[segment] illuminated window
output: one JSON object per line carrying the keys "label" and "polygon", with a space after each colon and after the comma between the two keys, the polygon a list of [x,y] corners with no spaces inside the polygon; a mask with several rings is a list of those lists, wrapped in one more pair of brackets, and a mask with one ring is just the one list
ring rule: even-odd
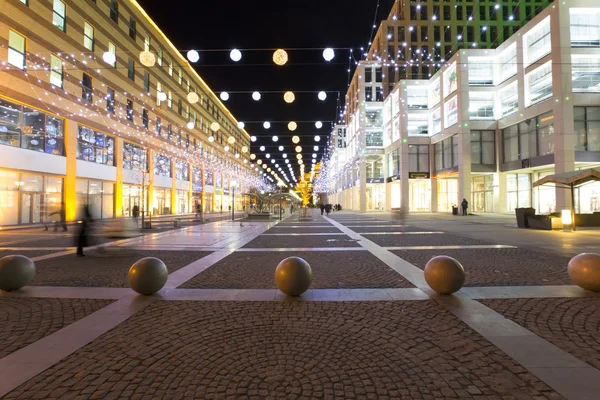
{"label": "illuminated window", "polygon": [[550,17],[547,17],[530,31],[524,35],[525,63],[525,67],[549,54],[551,50],[550,27]]}
{"label": "illuminated window", "polygon": [[169,59],[168,61],[169,67],[168,72],[170,76],[173,76],[173,64],[172,60]]}
{"label": "illuminated window", "polygon": [[500,54],[499,59],[499,78],[496,84],[500,83],[515,75],[517,71],[517,63],[516,44],[513,44]]}
{"label": "illuminated window", "polygon": [[600,9],[584,9],[570,8],[570,27],[571,45],[575,47],[587,47],[600,46]]}
{"label": "illuminated window", "polygon": [[150,35],[145,35],[144,46],[144,50],[146,51],[150,51],[151,45],[151,40],[149,36]]}
{"label": "illuminated window", "polygon": [[94,51],[94,27],[90,24],[88,22],[84,22],[84,47],[90,51]]}
{"label": "illuminated window", "polygon": [[116,47],[113,43],[109,42],[108,47],[108,53],[112,54],[114,62],[111,65],[116,68],[117,63],[116,59]]}
{"label": "illuminated window", "polygon": [[171,108],[172,108],[172,93],[170,90],[168,93],[168,107]]}
{"label": "illuminated window", "polygon": [[66,28],[66,5],[60,0],[54,0],[53,7],[53,25],[64,32]]}
{"label": "illuminated window", "polygon": [[51,68],[50,81],[53,86],[63,89],[63,67],[62,60],[58,57],[52,54],[51,57]]}
{"label": "illuminated window", "polygon": [[518,93],[517,82],[514,82],[500,91],[501,114],[502,118],[518,111]]}
{"label": "illuminated window", "polygon": [[552,68],[551,61],[547,62],[547,63],[531,72],[525,76],[525,106],[527,107],[545,100],[552,96]]}
{"label": "illuminated window", "polygon": [[9,32],[9,42],[8,59],[8,63],[20,69],[25,69],[26,65],[25,50],[26,52],[26,38],[23,36],[11,30]]}
{"label": "illuminated window", "polygon": [[159,66],[162,66],[163,64],[163,52],[162,48],[159,47],[157,53],[157,62]]}
{"label": "illuminated window", "polygon": [[162,91],[162,84],[159,82],[157,82],[157,98],[156,103],[159,108],[161,104],[160,95]]}

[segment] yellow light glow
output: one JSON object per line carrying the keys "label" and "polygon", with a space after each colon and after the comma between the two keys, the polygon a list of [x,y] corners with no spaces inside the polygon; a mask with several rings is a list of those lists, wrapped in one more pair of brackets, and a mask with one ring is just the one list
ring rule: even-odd
{"label": "yellow light glow", "polygon": [[234,144],[236,141],[234,137],[230,136],[228,139],[228,143],[230,144]]}
{"label": "yellow light glow", "polygon": [[251,154],[250,157],[252,160],[256,159],[256,155],[255,154]]}
{"label": "yellow light glow", "polygon": [[288,60],[288,55],[286,51],[282,49],[277,49],[273,54],[273,59],[274,63],[280,66],[282,66],[286,64]]}
{"label": "yellow light glow", "polygon": [[198,102],[199,101],[199,97],[195,92],[191,92],[187,94],[187,99],[190,104],[194,104]]}
{"label": "yellow light glow", "polygon": [[291,131],[295,131],[297,128],[297,123],[293,121],[292,121],[288,123],[288,129]]}
{"label": "yellow light glow", "polygon": [[295,100],[295,96],[293,92],[289,91],[284,93],[284,101],[289,104],[294,102]]}
{"label": "yellow light glow", "polygon": [[300,138],[297,136],[293,136],[292,141],[294,144],[298,144],[300,142]]}
{"label": "yellow light glow", "polygon": [[261,165],[262,164],[262,160],[259,159],[257,162],[258,165]]}
{"label": "yellow light glow", "polygon": [[302,147],[300,146],[296,146],[295,151],[299,153],[302,152]]}
{"label": "yellow light glow", "polygon": [[571,210],[562,210],[561,215],[563,226],[566,225],[571,225],[572,223],[572,217]]}
{"label": "yellow light glow", "polygon": [[220,128],[220,127],[219,123],[215,122],[213,122],[210,126],[211,130],[215,132],[219,130]]}
{"label": "yellow light glow", "polygon": [[297,154],[297,159],[302,159],[302,154]]}
{"label": "yellow light glow", "polygon": [[140,54],[139,59],[141,64],[147,67],[152,67],[154,66],[156,62],[156,58],[154,54],[152,52],[148,51],[142,51]]}
{"label": "yellow light glow", "polygon": [[246,153],[248,152],[248,148],[247,146],[243,146],[241,149],[242,153]]}

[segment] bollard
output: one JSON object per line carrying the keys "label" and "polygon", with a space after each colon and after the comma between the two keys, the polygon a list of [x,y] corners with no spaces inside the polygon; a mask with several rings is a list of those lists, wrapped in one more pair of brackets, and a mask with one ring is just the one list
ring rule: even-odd
{"label": "bollard", "polygon": [[572,258],[568,264],[568,274],[573,283],[588,291],[596,292],[600,292],[600,254],[592,253],[582,253]]}
{"label": "bollard", "polygon": [[447,256],[437,256],[428,261],[425,267],[424,272],[425,279],[430,288],[440,294],[449,295],[456,292],[462,288],[465,280],[465,274],[463,266],[454,258]]}
{"label": "bollard", "polygon": [[11,255],[0,258],[0,290],[7,291],[11,291],[18,290],[32,281],[35,275],[36,271],[35,265],[33,261],[27,257],[20,255]]}
{"label": "bollard", "polygon": [[168,271],[166,265],[160,259],[152,257],[147,257],[139,260],[130,267],[128,274],[128,282],[131,288],[137,293],[148,296],[154,294],[163,288],[166,283],[168,276]]}
{"label": "bollard", "polygon": [[290,257],[281,261],[277,266],[274,277],[277,288],[286,295],[296,297],[302,295],[310,286],[312,279],[312,271],[310,266],[304,259],[297,257]]}

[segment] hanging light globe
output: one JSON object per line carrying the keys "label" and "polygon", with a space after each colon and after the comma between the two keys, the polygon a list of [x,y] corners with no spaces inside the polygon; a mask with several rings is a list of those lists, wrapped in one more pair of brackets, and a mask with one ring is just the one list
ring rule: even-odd
{"label": "hanging light globe", "polygon": [[252,93],[252,96],[253,100],[258,101],[261,99],[261,94],[257,91],[256,91]]}
{"label": "hanging light globe", "polygon": [[198,62],[200,57],[198,52],[195,50],[191,50],[187,52],[187,57],[190,62],[194,63]]}
{"label": "hanging light globe", "polygon": [[215,122],[213,122],[212,124],[211,122],[210,129],[215,132],[219,130],[220,128],[220,127],[219,123]]}
{"label": "hanging light globe", "polygon": [[214,142],[214,140],[215,140],[213,136],[212,135],[208,138],[209,142]]}
{"label": "hanging light globe", "polygon": [[266,153],[265,156],[268,160],[270,158],[270,154],[268,153]]}
{"label": "hanging light globe", "polygon": [[286,64],[288,60],[288,55],[286,51],[282,49],[277,49],[273,54],[273,59],[274,63],[280,66],[282,66]]}
{"label": "hanging light globe", "polygon": [[[282,154],[282,156],[285,160],[287,158],[287,154],[283,153],[285,154]],[[287,164],[287,159],[286,162]]]}
{"label": "hanging light globe", "polygon": [[315,127],[318,129],[321,129],[323,125],[324,124],[320,121],[316,121],[315,123]]}
{"label": "hanging light globe", "polygon": [[313,146],[314,151],[318,151],[319,147],[315,145],[314,148]]}
{"label": "hanging light globe", "polygon": [[257,141],[257,137],[255,136],[251,136],[250,140],[253,142],[256,142]]}
{"label": "hanging light globe", "polygon": [[298,161],[298,164],[303,165],[303,162],[300,158]]}
{"label": "hanging light globe", "polygon": [[269,129],[271,126],[270,122],[266,121],[263,124],[264,129]]}
{"label": "hanging light globe", "polygon": [[327,61],[329,62],[330,61],[335,57],[335,53],[333,49],[331,48],[325,48],[323,52],[323,58]]}
{"label": "hanging light globe", "polygon": [[295,151],[299,153],[302,152],[302,147],[300,146],[296,146]]}
{"label": "hanging light globe", "polygon": [[318,99],[322,101],[325,101],[327,97],[327,95],[325,91],[320,91],[318,94]]}
{"label": "hanging light globe", "polygon": [[199,101],[199,97],[197,93],[193,92],[191,92],[187,94],[187,99],[190,104],[194,104],[198,102]]}
{"label": "hanging light globe", "polygon": [[194,123],[193,121],[189,121],[187,124],[187,128],[189,129],[193,129],[194,127]]}
{"label": "hanging light globe", "polygon": [[293,121],[292,121],[288,123],[288,129],[291,131],[295,131],[297,128],[297,123]]}
{"label": "hanging light globe", "polygon": [[321,137],[317,135],[318,136],[315,136],[314,140],[316,141],[314,142],[319,142],[321,138],[319,138]]}
{"label": "hanging light globe", "polygon": [[233,136],[230,136],[227,141],[228,141],[229,144],[233,144],[237,141],[236,140]]}
{"label": "hanging light globe", "polygon": [[248,151],[248,147],[246,146],[242,146],[241,150],[243,154],[244,153],[247,153]]}
{"label": "hanging light globe", "polygon": [[162,102],[167,100],[167,96],[166,92],[159,92],[158,95],[158,100]]}
{"label": "hanging light globe", "polygon": [[295,96],[293,92],[289,91],[286,91],[284,95],[284,101],[289,104],[294,102],[295,100]]}
{"label": "hanging light globe", "polygon": [[262,160],[259,159],[257,162],[258,165],[262,165],[263,161],[262,163]]}
{"label": "hanging light globe", "polygon": [[277,142],[278,140],[278,136],[273,136],[272,139],[273,142]]}
{"label": "hanging light globe", "polygon": [[156,61],[156,57],[155,56],[152,52],[148,51],[142,51],[140,54],[139,59],[141,64],[147,67],[151,67],[155,65]]}
{"label": "hanging light globe", "polygon": [[102,57],[104,62],[108,63],[106,64],[114,65],[116,61],[116,55],[110,52],[104,52]]}
{"label": "hanging light globe", "polygon": [[259,150],[260,148],[260,151],[265,151],[265,146],[260,146]]}
{"label": "hanging light globe", "polygon": [[240,61],[242,57],[242,53],[237,49],[233,49],[230,53],[230,58],[235,62],[236,62]]}
{"label": "hanging light globe", "polygon": [[235,158],[240,158],[240,154],[238,153],[236,153],[235,156]]}
{"label": "hanging light globe", "polygon": [[220,99],[223,101],[227,101],[229,98],[229,94],[226,92],[221,92],[220,95]]}
{"label": "hanging light globe", "polygon": [[283,151],[284,150],[284,146],[279,146],[278,149],[279,151]]}
{"label": "hanging light globe", "polygon": [[298,153],[300,154],[297,154],[296,158],[298,159],[302,159],[302,154]]}
{"label": "hanging light globe", "polygon": [[224,149],[227,153],[228,152],[230,148],[227,144],[226,146],[225,144]]}
{"label": "hanging light globe", "polygon": [[256,160],[256,155],[255,154],[251,154],[250,157],[250,159],[254,160],[255,158]]}
{"label": "hanging light globe", "polygon": [[245,123],[240,121],[240,122],[237,123],[237,127],[240,129],[244,129],[245,127]]}
{"label": "hanging light globe", "polygon": [[300,140],[299,136],[294,136],[292,138],[292,142],[295,144],[297,144],[301,141]]}

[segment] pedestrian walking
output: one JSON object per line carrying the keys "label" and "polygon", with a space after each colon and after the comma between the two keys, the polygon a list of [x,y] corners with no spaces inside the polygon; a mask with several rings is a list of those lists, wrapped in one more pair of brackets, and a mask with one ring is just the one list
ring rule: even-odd
{"label": "pedestrian walking", "polygon": [[139,208],[137,204],[135,204],[132,209],[132,217],[137,220],[139,215]]}
{"label": "pedestrian walking", "polygon": [[324,215],[325,206],[321,203],[319,206],[319,207],[321,211],[321,215]]}
{"label": "pedestrian walking", "polygon": [[[66,218],[66,212],[64,202],[61,202],[61,205],[59,210],[49,214],[49,216],[59,214],[59,222],[55,222],[54,227],[54,232],[57,232],[59,224],[61,226],[63,231],[67,231]],[[47,226],[46,229],[44,230],[47,230]]]}
{"label": "pedestrian walking", "polygon": [[331,204],[327,204],[326,206],[325,204],[325,211],[328,216],[332,210],[332,208]]}
{"label": "pedestrian walking", "polygon": [[83,210],[83,216],[80,224],[79,225],[79,230],[78,234],[76,238],[77,249],[76,256],[80,257],[86,256],[83,252],[83,248],[88,246],[87,239],[88,235],[88,231],[92,222],[91,215],[89,210],[88,205],[84,205]]}
{"label": "pedestrian walking", "polygon": [[467,208],[468,210],[468,202],[464,197],[463,200],[461,203],[462,211],[462,215],[464,216],[468,215]]}

